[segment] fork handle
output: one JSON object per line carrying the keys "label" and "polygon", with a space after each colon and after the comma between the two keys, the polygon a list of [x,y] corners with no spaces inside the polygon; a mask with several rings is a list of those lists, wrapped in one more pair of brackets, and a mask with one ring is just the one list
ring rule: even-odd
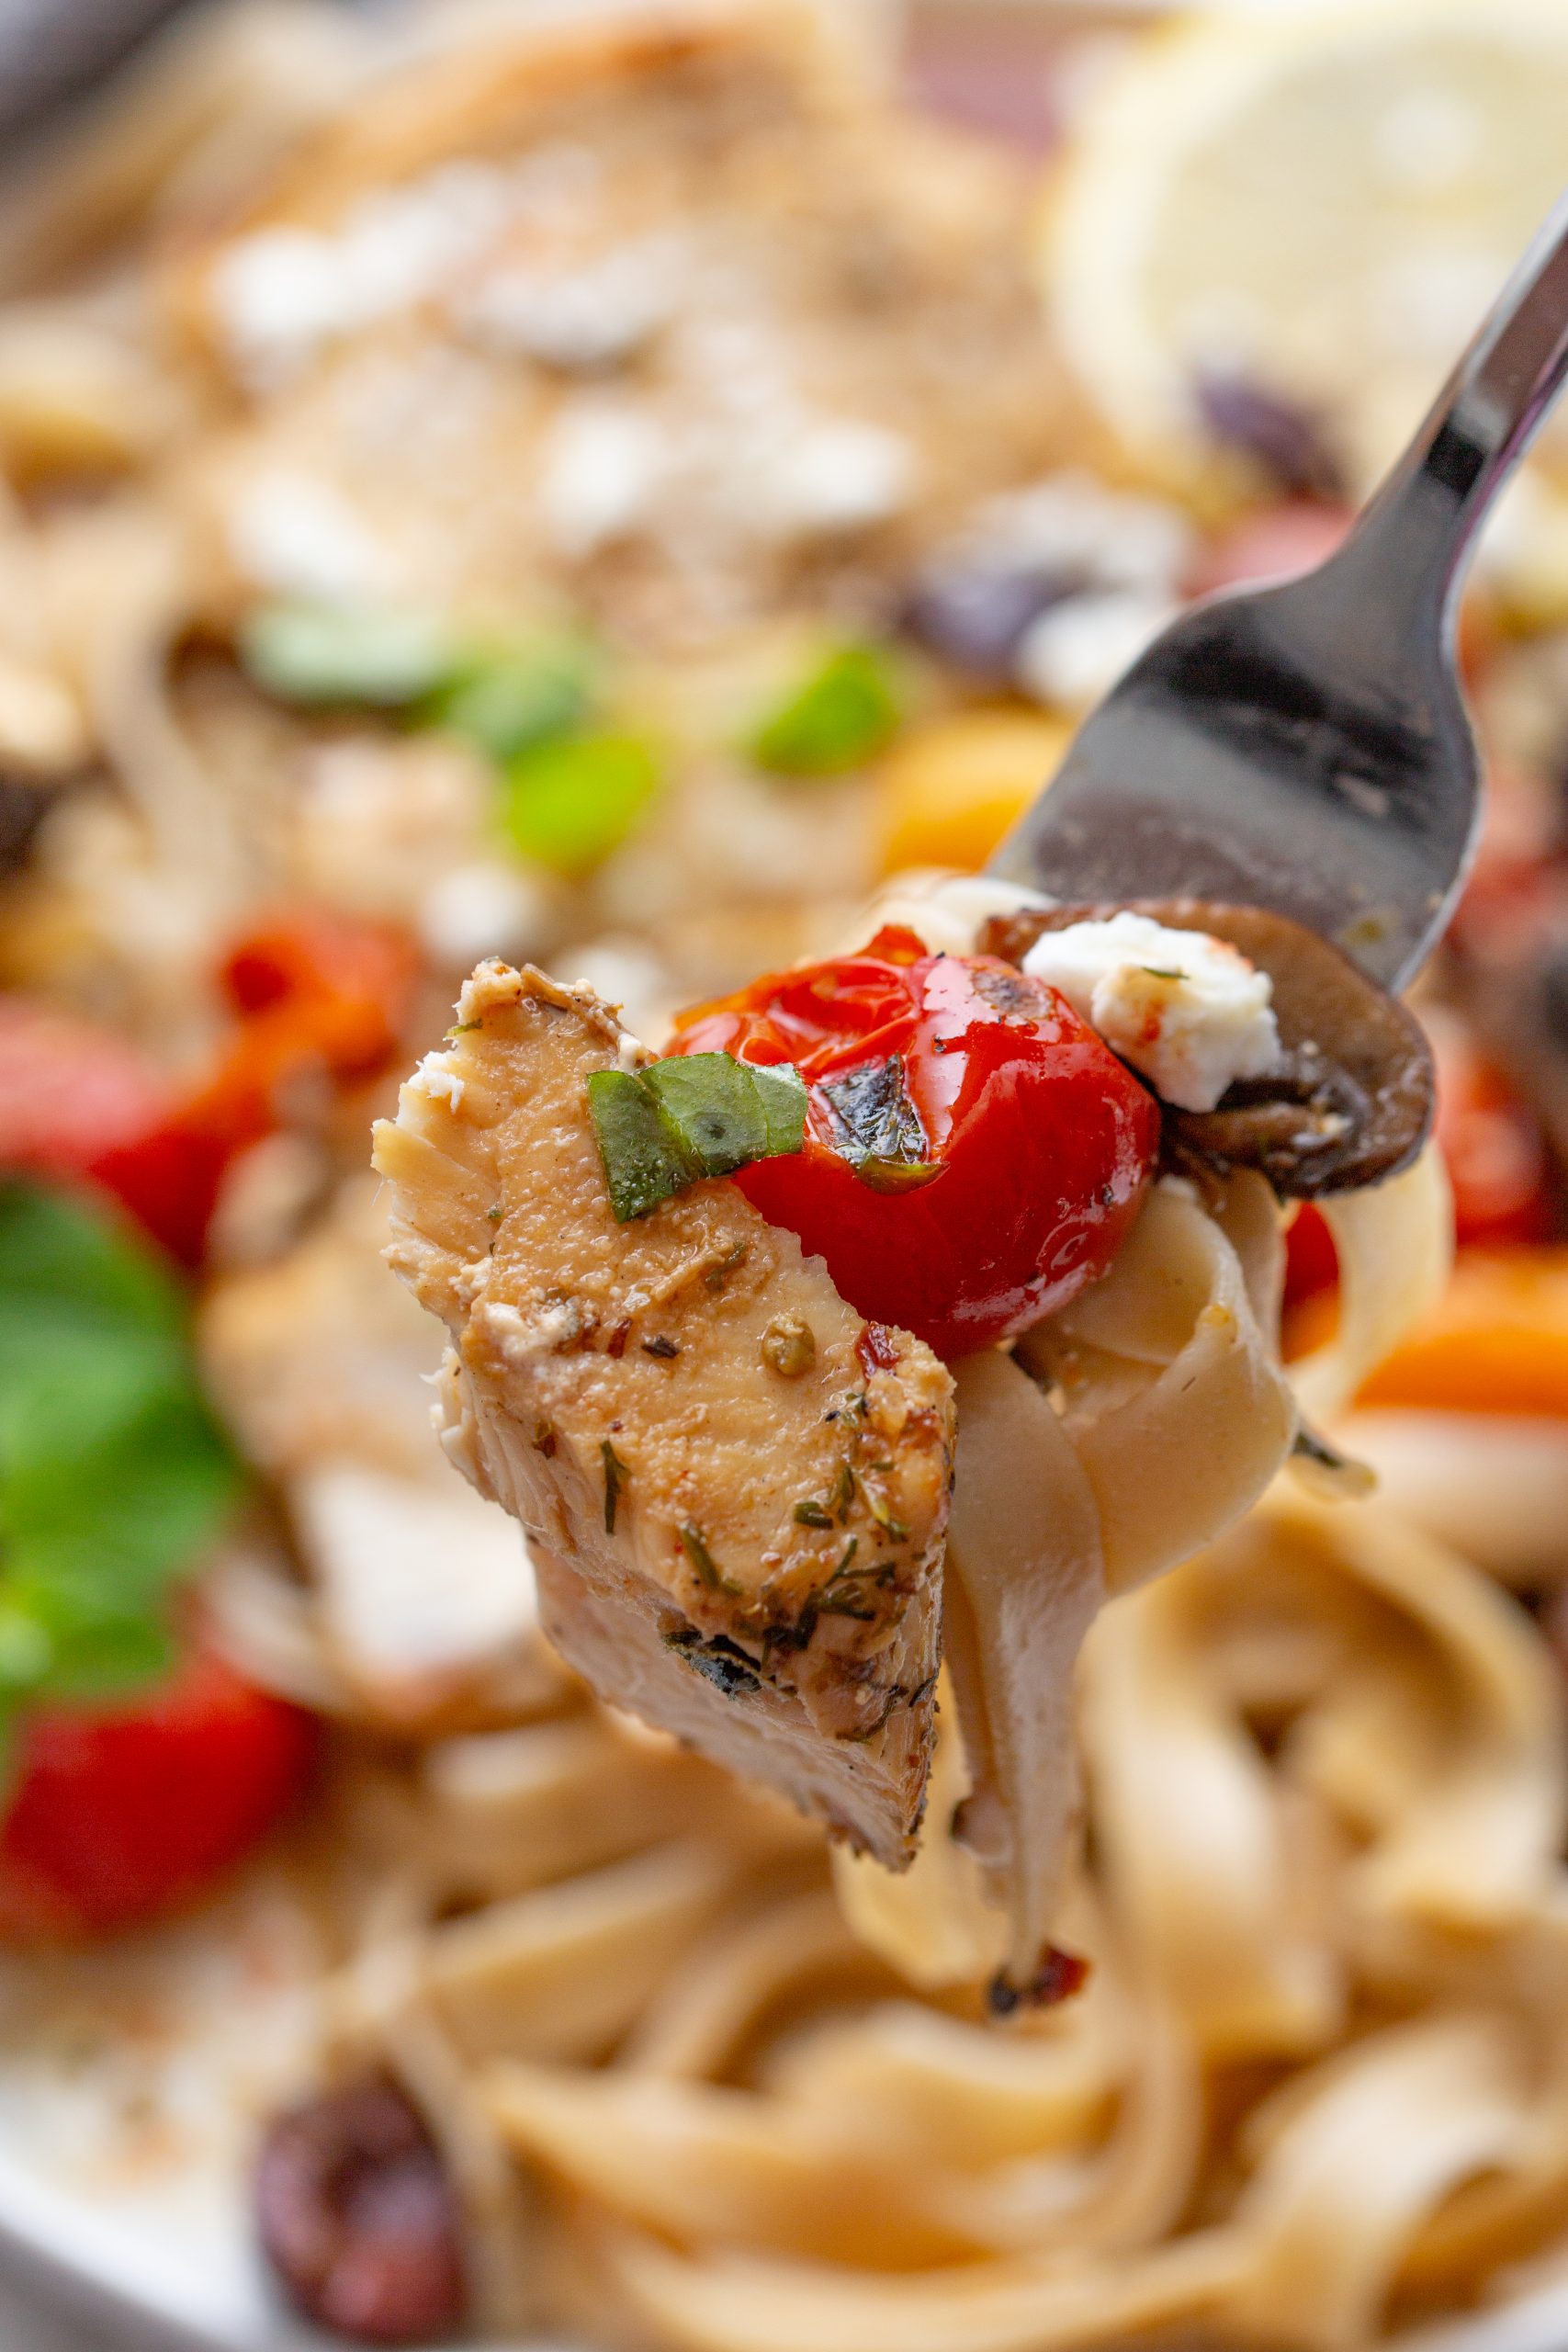
{"label": "fork handle", "polygon": [[1347,570],[1373,565],[1384,611],[1397,625],[1452,626],[1460,586],[1479,526],[1515,464],[1529,445],[1568,374],[1568,195],[1565,191],[1494,304],[1406,451],[1371,499],[1343,553]]}

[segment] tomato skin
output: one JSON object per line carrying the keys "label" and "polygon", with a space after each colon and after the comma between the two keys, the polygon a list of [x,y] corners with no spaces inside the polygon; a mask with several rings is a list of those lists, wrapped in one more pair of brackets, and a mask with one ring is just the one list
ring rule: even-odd
{"label": "tomato skin", "polygon": [[164,1249],[187,1265],[198,1259],[226,1156],[212,1138],[181,1126],[179,1101],[166,1079],[130,1043],[75,1016],[19,998],[0,999],[0,1168],[48,1179],[90,1182],[113,1194]]}
{"label": "tomato skin", "polygon": [[[1158,1142],[1159,1114],[1153,1099],[1064,1001],[996,959],[929,956],[912,933],[884,931],[863,955],[766,978],[723,1004],[700,1009],[679,1031],[672,1051],[726,1050],[755,1063],[795,1060],[812,1092],[807,1138],[800,1155],[755,1161],[734,1179],[767,1218],[795,1232],[808,1252],[823,1257],[841,1294],[866,1317],[908,1329],[949,1358],[991,1343],[1058,1309],[1109,1265],[1135,1214]],[[902,1056],[907,1087],[939,1173],[912,1190],[875,1190],[827,1139],[834,1130],[820,1082],[894,1053]]]}
{"label": "tomato skin", "polygon": [[1456,1242],[1462,1248],[1505,1248],[1550,1239],[1557,1227],[1556,1200],[1550,1153],[1540,1125],[1529,1106],[1514,1093],[1504,1076],[1476,1050],[1457,1022],[1429,1022],[1438,1077],[1435,1137],[1446,1165],[1453,1191]]}
{"label": "tomato skin", "polygon": [[179,1090],[128,1041],[81,1018],[18,998],[0,999],[0,1169],[96,1184],[111,1193],[180,1263],[198,1266],[223,1174],[233,1157],[277,1125],[290,1084],[313,1074],[349,1082],[373,1073],[396,1048],[417,975],[412,944],[390,927],[324,912],[295,911],[261,926],[233,944],[219,977],[239,1021],[210,1074],[191,1089]]}
{"label": "tomato skin", "polygon": [[307,1784],[316,1747],[316,1724],[306,1713],[252,1686],[215,1654],[197,1647],[169,1680],[147,1694],[91,1705],[44,1704],[26,1712],[18,1729],[13,1790],[0,1829],[0,1940],[28,1944],[90,1939],[139,1926],[193,1901],[254,1846]]}

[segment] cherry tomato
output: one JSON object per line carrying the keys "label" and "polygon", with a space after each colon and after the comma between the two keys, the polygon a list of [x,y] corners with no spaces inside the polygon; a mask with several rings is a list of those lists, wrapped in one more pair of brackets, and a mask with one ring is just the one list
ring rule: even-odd
{"label": "cherry tomato", "polygon": [[1271,579],[1297,576],[1321,563],[1341,545],[1354,518],[1348,509],[1306,500],[1293,500],[1247,514],[1201,552],[1186,584],[1193,595]]}
{"label": "cherry tomato", "polygon": [[417,959],[410,941],[389,926],[322,911],[292,912],[259,928],[233,944],[220,975],[242,1025],[211,1079],[185,1105],[181,1122],[188,1131],[209,1137],[230,1155],[270,1132],[285,1111],[289,1088],[313,1076],[345,1081],[367,1076],[395,1049],[416,978]]}
{"label": "cherry tomato", "polygon": [[1533,1113],[1512,1091],[1503,1075],[1474,1048],[1457,1021],[1428,1020],[1438,1074],[1436,1135],[1453,1188],[1456,1238],[1461,1247],[1504,1248],[1549,1238],[1557,1224],[1551,1163],[1544,1134]]}
{"label": "cherry tomato", "polygon": [[91,1181],[114,1195],[166,1250],[187,1264],[197,1260],[226,1156],[214,1138],[181,1125],[179,1100],[169,1080],[129,1043],[85,1020],[17,998],[0,999],[0,1168],[55,1179]]}
{"label": "cherry tomato", "polygon": [[168,1683],[128,1700],[95,1705],[48,1703],[26,1713],[18,1729],[12,1791],[0,1829],[0,1938],[23,1943],[85,1938],[132,1928],[192,1901],[254,1846],[306,1785],[317,1739],[311,1717],[249,1684],[211,1651],[197,1648]]}
{"label": "cherry tomato", "polygon": [[731,998],[684,1017],[673,1051],[727,1051],[755,1064],[794,1061],[810,1091],[807,1138],[801,1154],[755,1162],[735,1179],[769,1220],[795,1231],[808,1251],[822,1256],[842,1295],[865,1317],[908,1329],[950,1357],[994,1341],[1057,1309],[1109,1265],[1135,1212],[1158,1143],[1156,1102],[1056,993],[996,958],[931,956],[912,932],[883,930],[862,954],[769,976]]}
{"label": "cherry tomato", "polygon": [[1323,1293],[1338,1288],[1338,1256],[1328,1227],[1319,1211],[1310,1203],[1302,1204],[1287,1230],[1283,1306],[1287,1311]]}

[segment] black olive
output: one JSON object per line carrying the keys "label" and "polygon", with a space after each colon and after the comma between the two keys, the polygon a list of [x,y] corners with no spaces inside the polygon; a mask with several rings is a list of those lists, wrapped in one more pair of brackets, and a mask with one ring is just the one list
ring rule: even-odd
{"label": "black olive", "polygon": [[428,2341],[453,2332],[465,2317],[466,2298],[459,2210],[438,2150],[419,2113],[394,2082],[379,2076],[320,2095],[278,2117],[265,2135],[255,2175],[255,2214],[262,2250],[294,2306],[313,2323],[361,2343],[391,2346]]}
{"label": "black olive", "polygon": [[[1270,977],[1283,1057],[1279,1071],[1231,1086],[1216,1110],[1200,1114],[1166,1105],[1167,1138],[1174,1152],[1225,1172],[1235,1167],[1256,1167],[1284,1196],[1307,1198],[1375,1183],[1412,1163],[1431,1127],[1435,1084],[1430,1050],[1416,1020],[1338,949],[1304,927],[1270,911],[1197,900],[1131,901],[1131,909],[1172,928],[1201,932],[1227,941]],[[1114,904],[1038,909],[993,919],[981,934],[979,950],[1019,963],[1042,933],[1121,911]]]}
{"label": "black olive", "polygon": [[955,559],[931,560],[919,576],[904,607],[904,626],[922,645],[964,674],[987,683],[1005,683],[1010,679],[1018,649],[1034,620],[1052,605],[1080,591],[1087,584],[1080,575],[1035,568],[1010,568]]}
{"label": "black olive", "polygon": [[1337,503],[1348,493],[1343,467],[1325,440],[1318,419],[1299,405],[1237,376],[1215,372],[1200,374],[1196,386],[1199,407],[1211,436],[1217,442],[1248,458],[1263,472],[1271,489],[1293,496]]}

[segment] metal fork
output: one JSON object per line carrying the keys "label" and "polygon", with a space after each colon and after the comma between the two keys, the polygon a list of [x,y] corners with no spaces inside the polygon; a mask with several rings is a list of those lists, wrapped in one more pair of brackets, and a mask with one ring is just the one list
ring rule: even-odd
{"label": "metal fork", "polygon": [[1470,859],[1479,815],[1479,763],[1456,672],[1457,597],[1478,526],[1568,374],[1568,195],[1564,196],[1506,287],[1415,438],[1336,553],[1312,573],[1279,585],[1211,595],[1162,632],[1082,727],[1055,778],[994,855],[989,871],[1071,902],[1189,896],[1259,906],[1287,914],[1337,941],[1383,985],[1397,989],[1412,978],[1439,934]]}

